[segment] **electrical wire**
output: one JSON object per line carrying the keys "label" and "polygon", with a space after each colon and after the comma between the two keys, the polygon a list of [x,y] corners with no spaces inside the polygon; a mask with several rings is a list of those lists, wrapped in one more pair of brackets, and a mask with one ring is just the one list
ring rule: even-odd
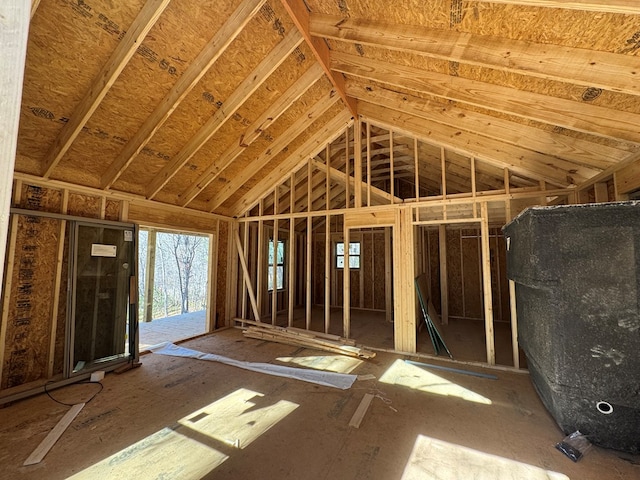
{"label": "electrical wire", "polygon": [[[104,388],[103,383],[94,381],[87,380],[68,385],[66,386],[75,386],[83,384],[92,384],[99,385],[100,388],[86,401],[83,403],[87,404],[93,400]],[[59,400],[53,397],[50,392],[47,388],[47,384],[48,385],[55,382],[50,381],[44,384],[44,391],[51,400],[62,405],[68,406],[72,406],[75,404],[66,403]]]}

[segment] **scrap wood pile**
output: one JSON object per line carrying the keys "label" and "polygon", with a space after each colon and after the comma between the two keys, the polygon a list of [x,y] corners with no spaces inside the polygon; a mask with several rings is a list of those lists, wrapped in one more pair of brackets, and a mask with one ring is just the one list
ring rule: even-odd
{"label": "scrap wood pile", "polygon": [[350,356],[360,358],[369,359],[375,357],[375,352],[370,351],[357,346],[353,340],[347,339],[334,335],[289,327],[287,328],[275,326],[268,324],[258,324],[258,322],[251,322],[252,326],[243,331],[245,337],[270,341],[297,346],[301,346]]}

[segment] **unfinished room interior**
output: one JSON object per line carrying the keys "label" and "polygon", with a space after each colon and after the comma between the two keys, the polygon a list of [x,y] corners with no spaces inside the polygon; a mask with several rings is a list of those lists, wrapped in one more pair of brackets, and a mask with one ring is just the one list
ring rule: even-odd
{"label": "unfinished room interior", "polygon": [[[640,170],[640,1],[628,0],[2,0],[0,8],[0,216],[2,302],[0,336],[0,477],[10,479],[556,479],[640,479]],[[173,251],[184,315],[170,316],[165,293],[161,322],[177,324],[191,312],[185,294],[194,261],[203,271],[202,328],[177,338],[142,339],[161,324],[154,312],[167,271],[159,256],[173,253],[156,239],[167,233],[205,246],[186,259]]]}

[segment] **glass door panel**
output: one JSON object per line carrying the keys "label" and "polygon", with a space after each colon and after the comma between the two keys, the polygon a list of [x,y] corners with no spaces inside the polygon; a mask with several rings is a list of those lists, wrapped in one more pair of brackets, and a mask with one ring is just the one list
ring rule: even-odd
{"label": "glass door panel", "polygon": [[122,361],[129,356],[128,341],[130,337],[129,327],[129,298],[130,278],[133,273],[134,261],[134,235],[131,229],[98,225],[76,224],[75,259],[73,285],[73,314],[71,340],[71,360],[70,371],[74,374],[97,369],[107,363]]}

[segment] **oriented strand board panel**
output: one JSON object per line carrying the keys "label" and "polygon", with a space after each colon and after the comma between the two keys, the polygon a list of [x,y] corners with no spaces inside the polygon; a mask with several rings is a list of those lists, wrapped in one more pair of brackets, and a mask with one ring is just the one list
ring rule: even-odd
{"label": "oriented strand board panel", "polygon": [[[42,162],[49,148],[102,67],[118,44],[123,34],[144,4],[144,0],[133,0],[125,2],[115,2],[107,0],[92,0],[91,2],[53,1],[41,2],[30,25],[22,109],[18,146],[17,170],[28,173],[39,174]],[[78,48],[69,48],[69,45],[82,45]],[[95,150],[87,157],[94,158]],[[27,81],[31,78],[38,81]]]}
{"label": "oriented strand board panel", "polygon": [[7,312],[4,336],[6,341],[3,347],[1,389],[11,388],[41,379],[47,378],[51,333],[52,311],[57,257],[60,225],[60,221],[37,216],[14,215],[11,220],[18,223],[14,255],[12,259],[11,288],[8,295],[5,295],[3,311]]}
{"label": "oriented strand board panel", "polygon": [[100,218],[102,202],[102,198],[95,196],[76,193],[70,193],[69,196],[67,214],[74,216],[78,216],[92,218]]}

